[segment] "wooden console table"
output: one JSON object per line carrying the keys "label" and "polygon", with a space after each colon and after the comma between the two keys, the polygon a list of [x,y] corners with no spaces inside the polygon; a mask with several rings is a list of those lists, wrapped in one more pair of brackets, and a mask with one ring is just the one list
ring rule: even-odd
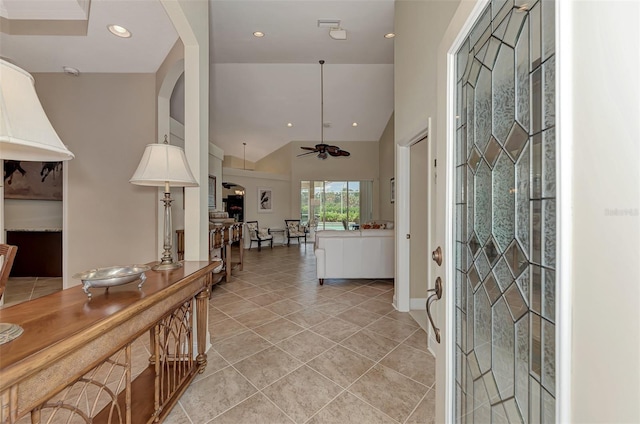
{"label": "wooden console table", "polygon": [[[221,255],[224,262],[224,267],[222,273],[217,276],[215,283],[219,282],[223,278],[230,283],[233,269],[243,270],[243,249],[244,251],[243,229],[244,223],[240,222],[226,224],[219,224],[209,223],[209,256],[211,260],[214,254],[217,250],[221,250]],[[184,253],[185,245],[183,228],[176,231],[176,247],[178,260],[184,259]],[[237,261],[233,262],[232,253],[234,243],[237,243],[239,248]]]}
{"label": "wooden console table", "polygon": [[[0,346],[0,423],[13,423],[30,414],[31,422],[142,423],[162,422],[198,372],[203,372],[208,360],[205,351],[208,310],[208,298],[213,269],[220,265],[220,261],[208,262],[188,261],[179,269],[161,272],[147,271],[145,284],[138,290],[136,282],[106,289],[94,289],[93,299],[88,299],[80,285],[51,295],[0,310],[0,322],[19,324],[25,331],[19,338]],[[147,331],[149,335],[151,356],[147,367],[138,376],[132,375],[132,343]]]}

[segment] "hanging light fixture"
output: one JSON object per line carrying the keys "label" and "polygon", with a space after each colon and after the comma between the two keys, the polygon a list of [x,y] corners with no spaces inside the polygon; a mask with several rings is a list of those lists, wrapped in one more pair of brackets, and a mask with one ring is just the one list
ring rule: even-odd
{"label": "hanging light fixture", "polygon": [[297,155],[298,156],[304,156],[309,154],[318,153],[317,157],[320,159],[326,159],[330,155],[335,157],[342,156],[350,156],[350,153],[341,149],[337,146],[325,144],[324,141],[324,129],[325,125],[324,120],[324,83],[323,68],[325,61],[320,59],[319,63],[321,67],[320,77],[321,99],[321,120],[320,124],[321,132],[321,142],[313,147],[305,147],[301,146],[301,149],[310,151],[308,152]]}

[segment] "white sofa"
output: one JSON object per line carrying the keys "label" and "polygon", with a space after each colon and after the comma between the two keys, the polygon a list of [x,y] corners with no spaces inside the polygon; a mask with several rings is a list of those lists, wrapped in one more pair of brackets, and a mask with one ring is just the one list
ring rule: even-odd
{"label": "white sofa", "polygon": [[316,271],[321,286],[326,278],[394,278],[395,257],[394,252],[394,230],[380,229],[368,229],[357,231],[348,231],[328,230],[316,232],[315,241]]}

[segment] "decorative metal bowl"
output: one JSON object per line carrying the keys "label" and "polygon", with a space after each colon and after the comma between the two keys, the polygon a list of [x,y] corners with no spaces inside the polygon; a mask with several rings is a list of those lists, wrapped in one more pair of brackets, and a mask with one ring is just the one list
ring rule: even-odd
{"label": "decorative metal bowl", "polygon": [[134,281],[139,280],[138,288],[141,288],[146,278],[145,272],[151,269],[146,265],[130,265],[128,266],[116,266],[104,268],[99,268],[90,270],[73,275],[73,277],[81,280],[83,284],[83,291],[91,298],[90,288],[99,288],[104,287],[108,290],[109,287],[126,284]]}

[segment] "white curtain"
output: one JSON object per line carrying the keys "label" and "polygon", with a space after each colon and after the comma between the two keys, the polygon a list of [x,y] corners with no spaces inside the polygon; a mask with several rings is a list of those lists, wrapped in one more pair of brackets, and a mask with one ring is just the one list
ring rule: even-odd
{"label": "white curtain", "polygon": [[373,202],[373,181],[360,181],[360,224],[373,220],[373,212],[372,208]]}

